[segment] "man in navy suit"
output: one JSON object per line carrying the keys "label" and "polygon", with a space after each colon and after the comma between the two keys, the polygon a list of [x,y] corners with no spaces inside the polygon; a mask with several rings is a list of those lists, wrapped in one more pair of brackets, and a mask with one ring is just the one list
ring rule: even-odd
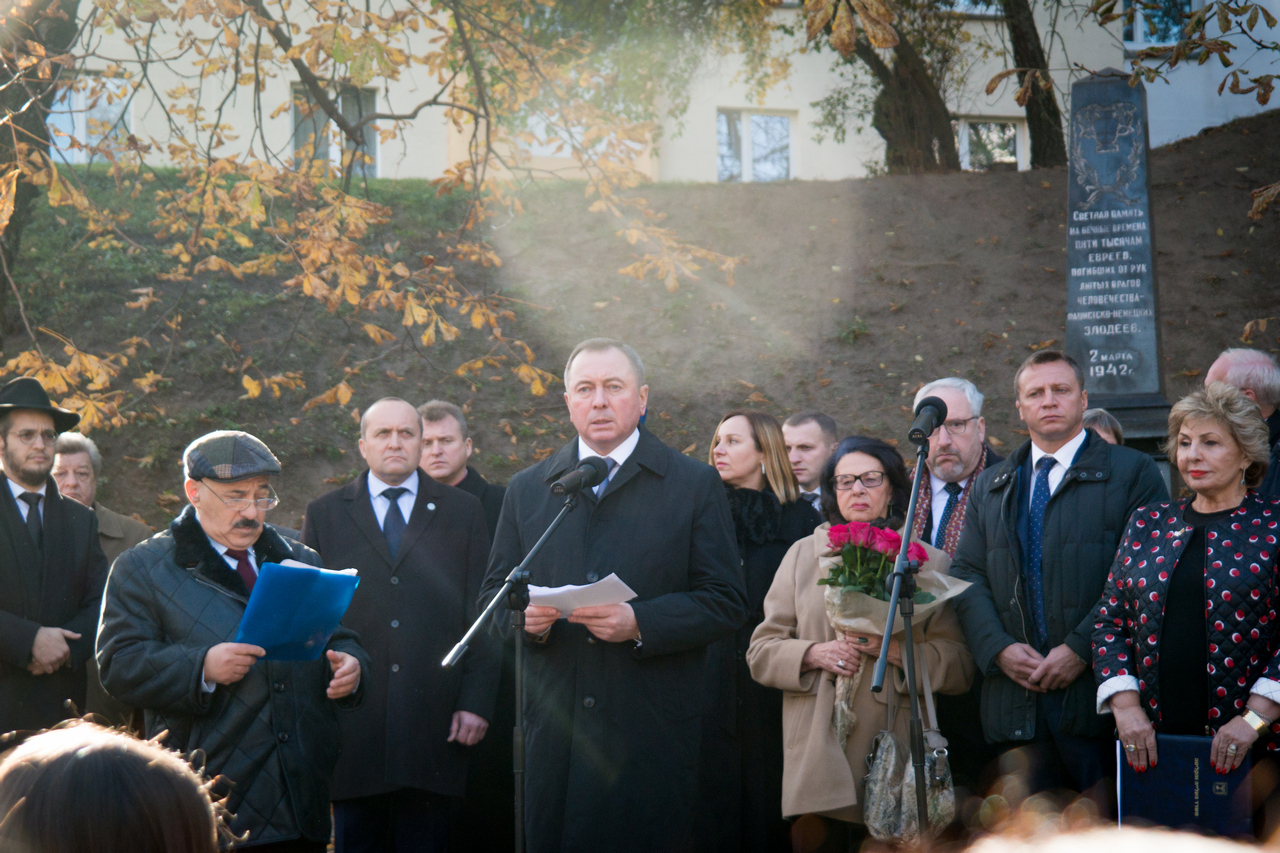
{"label": "man in navy suit", "polygon": [[359,449],[369,468],[348,484],[315,500],[307,506],[302,536],[331,569],[357,568],[362,579],[343,623],[356,630],[373,660],[364,705],[342,718],[342,751],[333,781],[336,853],[415,853],[448,849],[450,800],[465,793],[469,749],[484,738],[492,714],[499,672],[496,641],[485,635],[478,636],[459,666],[446,670],[440,663],[476,616],[475,604],[486,567],[489,543],[481,501],[463,491],[437,482],[419,471],[422,448],[421,418],[413,406],[399,398],[383,398],[367,408],[362,419]]}

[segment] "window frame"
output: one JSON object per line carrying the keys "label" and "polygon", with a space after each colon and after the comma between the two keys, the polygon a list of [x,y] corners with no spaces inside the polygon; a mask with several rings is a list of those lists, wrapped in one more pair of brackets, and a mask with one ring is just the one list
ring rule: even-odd
{"label": "window frame", "polygon": [[969,146],[969,124],[984,124],[991,123],[1010,124],[1014,126],[1015,153],[1016,167],[1017,171],[1028,171],[1030,167],[1030,133],[1024,117],[970,115],[955,117],[957,150],[962,171],[978,171],[971,166]]}
{"label": "window frame", "polygon": [[[717,183],[770,183],[796,179],[796,130],[798,122],[798,111],[785,109],[749,108],[720,106],[716,108],[715,135],[714,149],[716,166],[715,171]],[[788,122],[787,145],[787,177],[772,181],[757,181],[754,176],[754,155],[750,120],[754,116],[784,117]],[[737,181],[723,181],[720,176],[720,144],[719,121],[720,115],[735,114],[739,117],[739,128],[740,148],[739,155],[740,171]]]}
{"label": "window frame", "polygon": [[[1132,10],[1134,14],[1132,24],[1123,21],[1121,36],[1126,52],[1133,53],[1146,49],[1175,45],[1181,39],[1182,27],[1186,21],[1176,27],[1172,38],[1167,40],[1148,40],[1148,29],[1142,4],[1131,0],[1123,0],[1123,7],[1125,12]],[[1199,0],[1187,0],[1184,14],[1193,12],[1204,4]]]}
{"label": "window frame", "polygon": [[[316,123],[319,117],[324,138],[324,157],[317,157],[314,149],[309,163],[321,158],[336,170],[341,170],[343,152],[349,150],[349,144],[344,137],[342,146],[334,144],[337,131],[328,115],[318,108],[303,120],[300,115],[299,98],[311,102],[310,94],[304,83],[296,81],[291,85],[291,107],[292,129],[290,142],[292,163],[295,170],[303,168],[305,164],[299,160],[298,131],[304,122]],[[359,96],[359,107],[363,109],[365,97],[371,98],[371,112],[378,112],[378,100],[380,93],[376,87],[359,87],[343,85],[336,94],[339,110],[349,121],[352,117],[347,110],[349,96],[355,94]],[[372,164],[357,165],[357,172],[367,170],[365,177],[372,179],[381,177],[380,135],[371,122],[363,126],[364,145],[371,149]],[[356,119],[368,113],[361,110],[355,114]],[[317,133],[315,147],[319,148],[320,133]]]}
{"label": "window frame", "polygon": [[[106,162],[106,158],[82,148],[66,148],[67,137],[59,134],[67,134],[84,146],[98,145],[113,132],[123,129],[127,133],[133,133],[132,98],[129,81],[121,77],[107,78],[100,72],[86,69],[69,76],[65,84],[59,82],[60,93],[45,115],[45,123],[49,136],[51,156],[59,156],[67,163],[75,165],[91,165],[96,162]],[[80,80],[87,78],[110,79],[119,84],[116,96],[119,107],[119,117],[105,134],[96,138],[92,138],[89,123],[91,116],[86,90],[97,84],[90,81],[79,87]],[[66,127],[57,126],[58,134],[54,134],[54,115],[68,117],[70,126],[69,135]],[[65,110],[55,108],[64,98],[69,105]],[[98,106],[93,109],[101,109],[107,96],[104,92]]]}

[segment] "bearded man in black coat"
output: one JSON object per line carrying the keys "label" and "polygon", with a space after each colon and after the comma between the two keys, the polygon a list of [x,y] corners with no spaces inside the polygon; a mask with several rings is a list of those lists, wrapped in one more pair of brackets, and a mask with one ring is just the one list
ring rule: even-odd
{"label": "bearded man in black coat", "polygon": [[704,667],[708,643],[731,635],[746,617],[746,595],[728,503],[716,470],[668,448],[638,424],[649,394],[642,363],[630,346],[600,337],[577,345],[565,369],[566,400],[578,437],[553,456],[514,476],[506,493],[484,593],[492,596],[560,510],[561,501],[551,495],[550,485],[586,457],[604,457],[611,473],[602,484],[583,492],[579,503],[528,568],[535,585],[588,584],[615,573],[638,594],[631,602],[579,608],[565,615],[549,607],[529,606],[525,615],[529,646],[525,709],[527,850],[531,851],[668,851],[688,847],[699,754]]}
{"label": "bearded man in black coat", "polygon": [[0,447],[7,488],[0,489],[0,732],[48,727],[84,709],[86,663],[92,654],[100,600],[108,568],[100,543],[96,517],[90,509],[60,495],[51,477],[57,434],[73,428],[81,418],[73,412],[52,406],[43,387],[34,378],[18,378],[0,388]]}

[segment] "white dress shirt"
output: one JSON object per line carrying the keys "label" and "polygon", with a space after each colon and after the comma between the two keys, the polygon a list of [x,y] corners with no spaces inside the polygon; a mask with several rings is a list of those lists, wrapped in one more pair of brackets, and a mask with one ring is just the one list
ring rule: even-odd
{"label": "white dress shirt", "polygon": [[[947,482],[930,473],[932,526],[931,524],[932,537],[935,541],[940,527],[943,513],[950,496],[946,490]],[[958,483],[962,492],[973,475],[971,475]]]}
{"label": "white dress shirt", "polygon": [[[27,518],[30,506],[26,501],[21,499],[19,496],[25,493],[33,491],[41,495],[42,497],[46,495],[47,482],[41,485],[39,489],[31,490],[13,480],[6,476],[7,483],[18,507],[21,516],[25,523]],[[38,504],[41,514],[41,519],[43,522],[43,512],[46,501],[42,500]]]}
{"label": "white dress shirt", "polygon": [[1048,477],[1049,493],[1054,494],[1064,478],[1066,472],[1072,464],[1079,450],[1087,438],[1087,431],[1082,429],[1078,434],[1052,454],[1046,452],[1033,443],[1031,447],[1031,468],[1033,480],[1029,493],[1029,504],[1034,497],[1034,479],[1040,459],[1051,454],[1057,463],[1050,470]]}
{"label": "white dress shirt", "polygon": [[603,483],[599,484],[595,489],[597,496],[602,494],[608,483],[634,451],[638,443],[640,436],[638,426],[629,437],[613,450],[603,456],[590,448],[579,435],[578,442],[578,461],[591,457],[597,457],[613,460],[616,464]]}
{"label": "white dress shirt", "polygon": [[[382,481],[370,471],[368,475],[368,488],[370,493],[372,507],[380,529],[384,526],[385,518],[390,506],[390,498],[382,494],[385,490],[394,487]],[[418,472],[416,468],[399,487],[407,490],[399,495],[397,502],[402,517],[407,523],[412,513],[415,502],[419,485]]]}
{"label": "white dress shirt", "polygon": [[810,492],[801,488],[800,493],[801,498],[809,502],[818,513],[821,514],[821,499],[822,493],[820,488]]}

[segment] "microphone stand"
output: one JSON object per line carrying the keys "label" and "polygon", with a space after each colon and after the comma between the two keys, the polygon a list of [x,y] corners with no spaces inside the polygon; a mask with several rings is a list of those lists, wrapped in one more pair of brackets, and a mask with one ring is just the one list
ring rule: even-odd
{"label": "microphone stand", "polygon": [[[904,629],[903,660],[909,696],[910,716],[910,750],[915,778],[915,789],[920,837],[920,844],[924,844],[932,828],[929,820],[926,781],[924,735],[915,673],[916,667],[912,621],[916,588],[915,575],[920,566],[918,562],[909,560],[907,556],[919,493],[922,485],[928,451],[928,435],[918,441],[917,462],[907,510],[907,526],[891,577],[892,583],[884,641],[875,667],[871,692],[882,692],[886,672],[888,651],[893,630],[895,611],[900,611]],[[889,701],[897,701],[891,696]]]}
{"label": "microphone stand", "polygon": [[560,511],[521,562],[509,573],[502,586],[467,631],[441,663],[446,668],[451,668],[458,662],[474,636],[500,604],[505,603],[510,610],[515,648],[515,723],[512,733],[513,757],[515,853],[523,853],[525,847],[524,794],[525,760],[523,711],[525,690],[524,667],[525,637],[525,609],[529,603],[529,575],[527,567],[562,521],[578,504],[577,492],[569,495]]}

